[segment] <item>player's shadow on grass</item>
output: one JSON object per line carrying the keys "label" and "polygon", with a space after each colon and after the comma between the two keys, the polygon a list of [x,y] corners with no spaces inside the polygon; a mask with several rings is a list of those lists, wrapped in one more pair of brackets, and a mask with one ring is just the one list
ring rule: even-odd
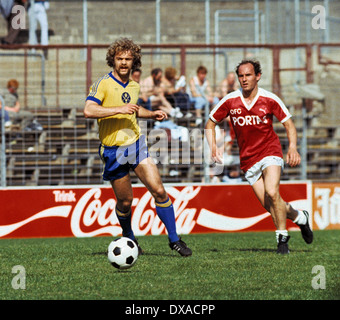
{"label": "player's shadow on grass", "polygon": [[271,252],[276,251],[272,248],[228,248],[228,250],[236,251],[247,252]]}
{"label": "player's shadow on grass", "polygon": [[95,256],[96,255],[107,255],[107,252],[92,252],[91,255]]}
{"label": "player's shadow on grass", "polygon": [[167,253],[151,252],[144,252],[143,256],[155,256],[170,257],[180,257],[180,255],[176,254],[176,255],[171,253]]}
{"label": "player's shadow on grass", "polygon": [[[247,252],[276,252],[276,249],[270,248],[228,248],[228,250],[236,251]],[[292,253],[298,253],[302,252],[306,253],[307,252],[311,252],[311,250],[307,249],[291,249],[290,247],[289,251]]]}
{"label": "player's shadow on grass", "polygon": [[[171,257],[180,257],[180,255],[176,254],[176,255],[171,253],[167,253],[151,252],[145,252],[140,256],[154,256]],[[92,252],[91,254],[92,256],[99,255],[107,255],[107,252]]]}

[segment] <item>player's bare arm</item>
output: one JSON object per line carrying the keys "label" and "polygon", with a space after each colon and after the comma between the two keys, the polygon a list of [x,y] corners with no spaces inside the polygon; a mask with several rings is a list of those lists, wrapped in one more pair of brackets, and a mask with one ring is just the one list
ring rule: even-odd
{"label": "player's bare arm", "polygon": [[215,131],[216,123],[209,119],[205,127],[205,133],[207,140],[208,144],[210,148],[211,157],[213,161],[222,164],[223,162],[223,155],[219,153],[219,151],[216,145],[216,136]]}
{"label": "player's bare arm", "polygon": [[158,121],[162,121],[168,118],[167,114],[164,111],[160,110],[151,111],[146,109],[142,107],[138,108],[137,117],[142,118],[153,119]]}
{"label": "player's bare arm", "polygon": [[297,133],[296,128],[292,120],[293,119],[289,119],[283,123],[284,127],[285,127],[289,143],[288,151],[287,153],[286,160],[288,164],[292,167],[294,167],[300,164],[301,160],[300,154],[298,153],[297,148]]}
{"label": "player's bare arm", "polygon": [[84,112],[84,116],[87,118],[103,118],[113,116],[119,114],[132,114],[139,111],[140,106],[139,106],[135,104],[127,104],[122,106],[116,107],[103,107],[96,103],[96,102],[89,100],[87,100],[85,104]]}

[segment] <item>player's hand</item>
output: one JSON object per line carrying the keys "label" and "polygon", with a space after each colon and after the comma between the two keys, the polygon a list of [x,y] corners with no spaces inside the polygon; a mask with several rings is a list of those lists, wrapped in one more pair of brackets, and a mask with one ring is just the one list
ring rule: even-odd
{"label": "player's hand", "polygon": [[298,166],[301,162],[301,158],[300,155],[296,149],[297,148],[291,148],[291,146],[288,150],[288,152],[286,158],[287,164],[291,166],[292,167]]}
{"label": "player's hand", "polygon": [[127,104],[123,106],[122,105],[120,112],[120,113],[125,114],[132,114],[136,112],[138,112],[138,111],[140,107],[141,106],[139,106],[135,104]]}
{"label": "player's hand", "polygon": [[217,163],[221,164],[225,163],[223,161],[223,154],[218,150],[214,151],[212,151],[211,158],[214,163]]}
{"label": "player's hand", "polygon": [[155,110],[153,113],[153,119],[159,121],[163,121],[163,120],[168,118],[167,114],[163,111],[159,110]]}

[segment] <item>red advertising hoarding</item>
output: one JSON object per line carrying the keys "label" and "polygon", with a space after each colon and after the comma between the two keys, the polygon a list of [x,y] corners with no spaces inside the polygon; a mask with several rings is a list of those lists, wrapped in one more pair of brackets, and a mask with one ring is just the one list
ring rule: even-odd
{"label": "red advertising hoarding", "polygon": [[[0,189],[1,212],[0,217],[0,238],[57,237],[89,237],[109,235],[114,236],[121,236],[121,229],[115,214],[115,206],[116,202],[111,187],[102,186],[88,187],[26,188],[12,188]],[[181,234],[218,232],[267,231],[275,230],[270,214],[262,207],[248,184],[229,185],[223,184],[216,185],[190,184],[186,185],[165,186],[175,208],[177,232]],[[165,230],[163,225],[156,214],[154,201],[151,195],[144,186],[134,186],[134,196],[132,206],[132,225],[136,236],[165,234]],[[295,208],[311,210],[310,183],[282,183],[280,189],[284,200],[292,203]],[[296,226],[289,220],[287,224],[288,230]]]}
{"label": "red advertising hoarding", "polygon": [[322,230],[327,229],[340,229],[340,183],[313,183],[313,208],[314,228]]}

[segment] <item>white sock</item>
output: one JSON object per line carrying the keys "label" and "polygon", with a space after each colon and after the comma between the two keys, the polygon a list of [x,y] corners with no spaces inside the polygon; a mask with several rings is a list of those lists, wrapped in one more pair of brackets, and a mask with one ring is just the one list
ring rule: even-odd
{"label": "white sock", "polygon": [[278,243],[279,241],[279,236],[280,234],[287,237],[288,235],[288,231],[286,230],[277,230],[275,231],[276,235],[276,239]]}
{"label": "white sock", "polygon": [[297,217],[293,222],[299,225],[305,225],[307,223],[307,219],[305,215],[302,211],[298,210],[298,215]]}

